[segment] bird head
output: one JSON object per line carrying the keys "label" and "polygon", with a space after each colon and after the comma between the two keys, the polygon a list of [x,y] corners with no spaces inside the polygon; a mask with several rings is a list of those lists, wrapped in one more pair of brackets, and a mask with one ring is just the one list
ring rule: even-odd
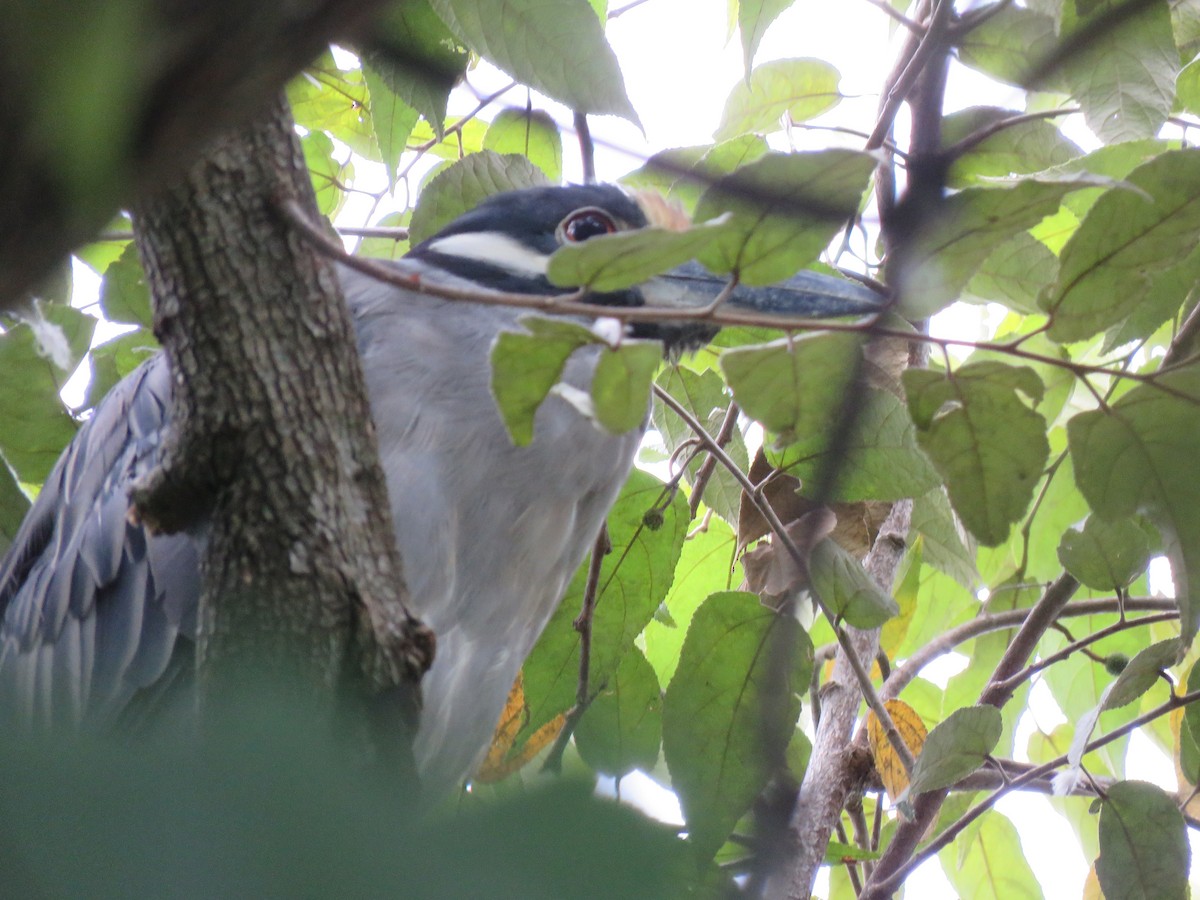
{"label": "bird head", "polygon": [[[411,250],[408,256],[497,291],[539,295],[561,295],[565,290],[547,279],[549,257],[563,245],[586,241],[604,235],[636,230],[656,223],[678,228],[679,221],[663,222],[673,214],[657,196],[634,196],[613,185],[574,185],[562,187],[541,187],[495,194]],[[730,307],[751,310],[784,324],[787,320],[870,314],[881,310],[885,299],[860,283],[804,270],[781,284],[762,287],[735,286],[725,301]],[[622,291],[588,293],[585,301],[603,307],[659,307],[671,309],[701,309],[711,304],[727,286],[728,279],[715,276],[694,261]],[[710,341],[717,329],[704,322],[674,320],[661,322],[632,322],[631,335],[662,340],[669,351],[693,348]]]}

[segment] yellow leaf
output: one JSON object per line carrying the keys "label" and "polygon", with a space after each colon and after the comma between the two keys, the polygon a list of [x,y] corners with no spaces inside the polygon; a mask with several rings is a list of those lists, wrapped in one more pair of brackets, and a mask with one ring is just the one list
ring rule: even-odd
{"label": "yellow leaf", "polygon": [[[908,787],[908,776],[901,760],[888,739],[882,724],[874,712],[869,712],[867,720],[867,731],[869,744],[877,771],[890,798],[894,801]],[[887,700],[884,704],[903,741],[914,757],[919,755],[927,735],[927,731],[919,715],[912,707],[900,700]]]}
{"label": "yellow leaf", "polygon": [[514,748],[515,740],[529,717],[523,691],[523,676],[520,672],[511,689],[504,708],[498,721],[491,745],[483,762],[473,780],[482,783],[498,782],[524,766],[556,738],[565,721],[565,715],[561,714],[540,728],[520,747]]}
{"label": "yellow leaf", "polygon": [[1082,895],[1082,900],[1104,900],[1104,896],[1102,892],[1096,871],[1095,863],[1093,863],[1088,872],[1085,882]]}
{"label": "yellow leaf", "polygon": [[1183,771],[1180,758],[1181,748],[1181,732],[1184,710],[1181,706],[1173,710],[1169,715],[1169,723],[1174,742],[1173,760],[1177,781],[1177,795],[1181,801],[1185,798],[1190,798],[1182,811],[1186,815],[1194,817],[1200,814],[1200,795],[1193,795],[1196,786],[1190,783]]}

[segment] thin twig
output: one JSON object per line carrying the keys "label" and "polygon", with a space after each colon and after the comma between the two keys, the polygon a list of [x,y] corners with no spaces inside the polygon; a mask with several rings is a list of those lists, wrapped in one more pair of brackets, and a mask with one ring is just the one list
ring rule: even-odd
{"label": "thin twig", "polygon": [[465,125],[507,92],[518,86],[518,82],[514,80],[496,91],[480,99],[476,106],[466,114],[444,129],[442,137],[435,136],[422,144],[405,149],[416,153],[416,157],[397,173],[396,182],[403,181],[423,154],[451,135],[459,134]]}
{"label": "thin twig", "polygon": [[[341,236],[368,238],[380,238],[398,240],[407,240],[409,235],[409,229],[405,227],[373,226],[335,226],[334,230]],[[133,231],[102,231],[93,238],[93,242],[118,242],[129,241],[133,239]]]}
{"label": "thin twig", "polygon": [[1071,106],[1071,108],[1024,113],[997,120],[976,130],[942,151],[948,161],[956,160],[989,138],[1006,129],[1028,122],[1081,113],[1081,108]]}
{"label": "thin twig", "polygon": [[[689,500],[690,515],[694,520],[708,484],[715,470],[716,459],[709,453],[702,462],[697,471]],[[731,400],[727,408],[725,416],[716,436],[717,443],[722,447],[726,446],[731,438],[735,427],[739,411],[737,404]]]}
{"label": "thin twig", "polygon": [[596,183],[595,154],[595,147],[591,135],[590,128],[586,113],[576,111],[573,115],[573,123],[580,149],[582,174],[584,183],[591,184]]}
{"label": "thin twig", "polygon": [[[654,394],[684,420],[710,452],[738,481],[747,497],[767,523],[776,538],[798,566],[807,568],[808,561],[772,508],[745,474],[687,409],[659,385],[653,385]],[[911,771],[914,761],[911,751],[900,736],[888,712],[876,693],[869,674],[855,652],[849,637],[836,616],[823,600],[813,593],[813,600],[829,622],[851,668],[868,707],[879,717],[898,756],[905,765],[907,771]]]}
{"label": "thin twig", "polygon": [[927,29],[921,24],[908,18],[896,9],[886,0],[864,0],[874,6],[911,32],[917,35],[924,35]]}
{"label": "thin twig", "polygon": [[612,549],[606,525],[602,525],[593,546],[579,615],[572,624],[579,635],[580,645],[580,659],[575,703],[565,716],[563,724],[542,767],[542,771],[560,772],[563,754],[578,722],[591,703],[590,675],[592,623],[599,591],[599,582],[604,558]]}
{"label": "thin twig", "polygon": [[651,0],[630,0],[632,1],[619,8],[608,12],[607,19],[611,21],[638,7],[640,7]]}
{"label": "thin twig", "polygon": [[[1003,784],[984,800],[970,809],[884,880],[872,886],[871,896],[890,896],[913,870],[948,844],[972,822],[995,805],[1002,796],[1052,772],[1068,762],[1064,755],[1033,768]],[[1105,735],[1087,743],[1084,753],[1090,753],[1126,736],[1135,730],[1176,709],[1200,701],[1200,690],[1180,696],[1173,695],[1167,701]]]}
{"label": "thin twig", "polygon": [[949,11],[949,3],[945,0],[934,0],[932,13],[929,19],[930,24],[913,49],[898,77],[892,80],[875,126],[866,144],[866,149],[871,150],[880,148],[891,128],[900,106],[906,98],[927,64],[936,53],[946,51],[941,38],[943,29],[938,24],[944,21],[945,11]]}
{"label": "thin twig", "polygon": [[1084,637],[1073,641],[1058,651],[1037,661],[998,685],[997,690],[1011,695],[1024,682],[1046,668],[1069,657],[1096,642],[1117,633],[1133,628],[1178,619],[1178,612],[1150,615],[1136,619],[1124,619]]}
{"label": "thin twig", "polygon": [[[860,877],[856,860],[846,860],[844,864],[856,898],[862,892],[862,882]],[[838,839],[843,844],[849,846],[850,841],[842,821],[840,819],[835,822],[835,827]]]}
{"label": "thin twig", "polygon": [[[908,657],[885,682],[879,693],[885,699],[894,699],[928,665],[936,659],[954,650],[957,646],[983,634],[1020,627],[1032,612],[1031,607],[978,616],[941,634]],[[1119,612],[1120,601],[1116,598],[1070,602],[1061,611],[1060,618],[1086,616]],[[1138,598],[1125,600],[1125,608],[1131,611],[1162,612],[1166,620],[1178,618],[1177,601],[1152,598]],[[1148,616],[1135,622],[1149,624],[1148,620],[1156,617]]]}

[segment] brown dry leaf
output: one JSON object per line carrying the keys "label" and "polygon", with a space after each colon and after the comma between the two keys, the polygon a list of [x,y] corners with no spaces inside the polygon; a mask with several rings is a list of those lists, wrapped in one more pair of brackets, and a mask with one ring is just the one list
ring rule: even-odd
{"label": "brown dry leaf", "polygon": [[[880,527],[890,512],[892,503],[883,501],[864,501],[851,503],[832,503],[827,506],[836,516],[836,524],[830,535],[838,544],[857,558],[862,560],[873,544]],[[797,494],[802,484],[795,477],[778,471],[762,489],[762,495],[783,523],[792,522],[821,507],[812,500]],[[741,549],[772,532],[770,526],[750,499],[743,495],[739,512],[738,532],[738,545]],[[748,475],[753,483],[760,484],[774,471],[760,447],[753,460]]]}
{"label": "brown dry leaf", "polygon": [[[742,556],[747,589],[759,594],[767,606],[778,609],[780,600],[809,585],[807,569],[799,565],[789,553],[773,541],[769,543],[764,542]],[[836,516],[825,507],[818,507],[785,526],[786,533],[807,560],[815,544],[831,534],[836,525]]]}
{"label": "brown dry leaf", "polygon": [[533,733],[527,741],[513,752],[515,740],[529,718],[523,691],[523,673],[518,673],[496,727],[491,745],[483,762],[473,780],[482,783],[493,783],[502,780],[525,765],[556,738],[565,721],[565,714],[560,714]]}
{"label": "brown dry leaf", "polygon": [[[908,775],[901,760],[888,739],[882,724],[874,712],[869,712],[867,720],[868,740],[876,768],[889,797],[894,801],[908,786]],[[914,757],[919,756],[927,735],[927,731],[921,717],[912,707],[900,700],[887,700],[884,704],[903,741]]]}
{"label": "brown dry leaf", "polygon": [[688,215],[681,205],[667,200],[662,194],[652,190],[642,190],[634,193],[634,198],[646,216],[649,225],[673,231],[687,231],[691,226],[691,221]]}

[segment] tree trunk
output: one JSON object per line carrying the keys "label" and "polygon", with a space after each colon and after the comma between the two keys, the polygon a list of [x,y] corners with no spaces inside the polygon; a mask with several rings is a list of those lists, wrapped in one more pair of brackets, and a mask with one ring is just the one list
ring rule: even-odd
{"label": "tree trunk", "polygon": [[412,717],[416,709],[416,683],[432,658],[430,635],[406,612],[399,558],[352,326],[332,265],[291,232],[275,210],[278,200],[295,197],[316,217],[313,193],[286,103],[275,102],[253,125],[215,142],[185,177],[135,210],[135,234],[155,299],[155,329],[174,370],[172,422],[160,466],[133,491],[137,511],[149,528],[174,531],[210,523],[197,650],[202,697],[222,695],[248,671],[268,675],[329,707],[348,681],[370,694],[388,692]]}

